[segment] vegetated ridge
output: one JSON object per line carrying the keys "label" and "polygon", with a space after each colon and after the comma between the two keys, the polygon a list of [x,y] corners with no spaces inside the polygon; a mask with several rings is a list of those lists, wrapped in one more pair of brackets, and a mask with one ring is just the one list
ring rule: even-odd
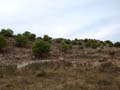
{"label": "vegetated ridge", "polygon": [[42,37],[38,37],[33,33],[26,31],[24,33],[15,35],[13,30],[9,29],[1,29],[0,34],[0,90],[120,90],[120,42],[116,42],[114,43],[109,40],[104,41],[93,39],[75,39],[73,40],[61,38],[53,38],[47,35],[45,35]]}

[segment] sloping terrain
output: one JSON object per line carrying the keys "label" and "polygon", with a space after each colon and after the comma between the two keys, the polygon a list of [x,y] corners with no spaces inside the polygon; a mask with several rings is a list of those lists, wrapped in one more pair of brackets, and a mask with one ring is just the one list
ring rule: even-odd
{"label": "sloping terrain", "polygon": [[13,44],[15,43],[14,39],[10,39],[9,41],[8,39],[8,45],[3,52],[0,53],[0,90],[120,90],[120,48],[110,47],[100,48],[100,47],[95,49],[91,48],[79,48],[79,46],[75,45],[73,45],[72,49],[68,50],[68,52],[62,52],[59,48],[59,44],[58,44],[54,42],[51,43],[52,48],[50,54],[50,55],[47,59],[41,58],[35,58],[32,53],[31,46],[26,48],[21,47],[17,47]]}

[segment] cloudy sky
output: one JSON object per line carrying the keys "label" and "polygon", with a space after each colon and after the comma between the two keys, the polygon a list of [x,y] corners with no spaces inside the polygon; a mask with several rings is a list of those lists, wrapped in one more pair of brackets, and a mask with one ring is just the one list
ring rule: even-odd
{"label": "cloudy sky", "polygon": [[0,0],[0,29],[3,28],[9,28],[13,29],[16,33],[21,33],[25,31],[29,31],[34,33],[40,36],[47,34],[51,36],[56,38],[57,37],[72,38],[70,39],[77,38],[94,38],[102,40],[106,40],[109,39],[113,41],[120,41],[120,0]]}

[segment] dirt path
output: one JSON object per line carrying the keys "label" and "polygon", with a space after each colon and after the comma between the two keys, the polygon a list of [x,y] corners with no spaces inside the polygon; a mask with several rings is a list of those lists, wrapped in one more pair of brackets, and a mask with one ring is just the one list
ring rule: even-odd
{"label": "dirt path", "polygon": [[57,60],[36,60],[36,61],[24,62],[22,64],[18,64],[17,67],[18,69],[23,68],[26,66],[27,66],[34,63],[41,63],[52,62],[59,61]]}

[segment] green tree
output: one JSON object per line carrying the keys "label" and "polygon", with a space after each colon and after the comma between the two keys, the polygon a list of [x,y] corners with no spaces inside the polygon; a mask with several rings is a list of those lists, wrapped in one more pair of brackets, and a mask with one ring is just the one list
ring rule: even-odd
{"label": "green tree", "polygon": [[2,50],[6,45],[6,41],[4,37],[2,36],[0,36],[0,50]]}
{"label": "green tree", "polygon": [[6,37],[12,37],[14,32],[10,29],[9,28],[7,29],[1,29],[1,30],[0,34]]}
{"label": "green tree", "polygon": [[33,45],[32,51],[35,57],[47,57],[49,54],[51,49],[51,45],[47,42],[43,40],[40,40],[36,41],[36,42],[34,46]]}

